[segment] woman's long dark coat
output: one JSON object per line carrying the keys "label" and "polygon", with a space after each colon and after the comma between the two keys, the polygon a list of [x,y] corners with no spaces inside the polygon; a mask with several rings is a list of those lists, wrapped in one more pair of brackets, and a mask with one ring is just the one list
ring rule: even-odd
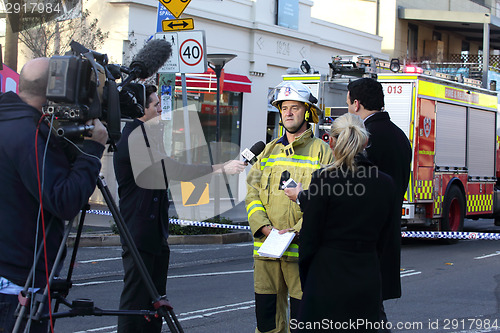
{"label": "woman's long dark coat", "polygon": [[[356,173],[339,170],[314,174],[309,188],[307,204],[304,208],[304,221],[300,236],[299,263],[303,295],[299,320],[305,322],[329,320],[340,323],[360,319],[372,322],[378,321],[381,300],[380,269],[377,249],[381,248],[386,240],[382,230],[388,227],[396,197],[396,190],[391,177],[381,172],[365,158],[361,157],[358,161],[359,168]],[[359,332],[369,332],[369,327],[360,327]]]}

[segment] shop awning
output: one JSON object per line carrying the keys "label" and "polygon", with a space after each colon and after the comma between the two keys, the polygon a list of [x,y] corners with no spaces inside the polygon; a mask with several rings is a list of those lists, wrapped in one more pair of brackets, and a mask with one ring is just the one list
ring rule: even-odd
{"label": "shop awning", "polygon": [[[186,74],[186,85],[188,91],[211,92],[215,93],[217,88],[217,79],[215,74],[210,68],[207,72],[199,74]],[[251,82],[248,76],[229,73],[223,71],[221,74],[221,85],[222,91],[238,92],[251,93]],[[181,86],[181,75],[177,74],[176,77],[176,86],[179,90]]]}

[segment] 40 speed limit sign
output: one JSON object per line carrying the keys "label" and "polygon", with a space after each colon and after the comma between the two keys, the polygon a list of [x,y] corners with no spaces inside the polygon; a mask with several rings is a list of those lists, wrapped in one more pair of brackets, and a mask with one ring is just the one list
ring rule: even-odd
{"label": "40 speed limit sign", "polygon": [[167,32],[156,33],[155,38],[158,39],[164,39],[172,45],[172,55],[162,67],[157,71],[160,73],[206,73],[207,67],[205,33],[203,30],[195,30],[191,31]]}

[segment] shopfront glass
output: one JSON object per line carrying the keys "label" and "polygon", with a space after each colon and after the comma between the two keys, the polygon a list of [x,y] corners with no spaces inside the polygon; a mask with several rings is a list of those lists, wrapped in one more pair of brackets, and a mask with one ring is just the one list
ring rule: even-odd
{"label": "shopfront glass", "polygon": [[[216,101],[217,95],[215,91],[208,92],[187,88],[187,100],[190,128],[191,164],[217,163],[217,148],[222,146],[216,144],[217,112]],[[219,151],[220,157],[219,161],[226,161],[232,159],[239,159],[241,128],[241,113],[243,93],[237,92],[223,91],[220,95],[220,142],[224,143]],[[173,131],[172,136],[173,140],[172,154],[180,161],[187,162],[183,104],[181,87],[176,87],[173,109]],[[228,178],[231,188],[237,188],[238,178],[232,176]],[[212,186],[209,193],[213,194]]]}

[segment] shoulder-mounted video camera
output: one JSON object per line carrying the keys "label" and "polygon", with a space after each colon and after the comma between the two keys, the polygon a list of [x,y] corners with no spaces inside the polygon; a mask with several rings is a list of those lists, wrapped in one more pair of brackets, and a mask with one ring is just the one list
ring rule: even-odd
{"label": "shoulder-mounted video camera", "polygon": [[[54,116],[53,127],[58,136],[66,137],[72,140],[82,139],[86,132],[90,129],[84,124],[91,119],[98,118],[105,122],[111,142],[116,142],[121,137],[121,119],[126,118],[130,119],[142,117],[144,113],[146,97],[144,84],[130,82],[138,78],[146,78],[156,73],[163,63],[167,61],[171,53],[171,45],[164,40],[150,40],[143,49],[138,52],[131,64],[130,68],[114,64],[108,64],[108,58],[106,54],[101,54],[88,49],[73,40],[70,44],[72,53],[62,56],[52,56],[49,61],[49,74],[46,97],[49,103],[43,108],[43,112]],[[128,74],[124,81],[122,73]],[[117,79],[121,79],[121,84],[116,83]]]}

